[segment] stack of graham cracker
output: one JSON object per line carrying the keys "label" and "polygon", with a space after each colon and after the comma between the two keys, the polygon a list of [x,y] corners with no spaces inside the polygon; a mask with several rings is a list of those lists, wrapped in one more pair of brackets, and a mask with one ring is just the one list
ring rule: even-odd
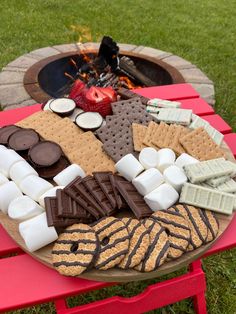
{"label": "stack of graham cracker", "polygon": [[103,143],[96,138],[92,132],[84,132],[78,127],[68,118],[62,118],[52,112],[46,111],[40,111],[17,123],[18,126],[25,128],[31,128],[37,131],[43,139],[55,142],[60,145],[65,155],[69,158],[70,162],[78,164],[83,168],[87,175],[92,174],[93,171],[115,171],[113,160],[103,151],[102,147]]}
{"label": "stack of graham cracker", "polygon": [[203,127],[198,128],[192,131],[189,129],[180,125],[174,124],[167,124],[163,122],[158,123],[151,121],[147,127],[140,124],[132,123],[133,140],[134,146],[135,151],[141,151],[145,147],[152,147],[157,149],[165,148],[169,148],[173,150],[177,155],[179,155],[185,152],[191,155],[201,161],[206,160],[222,157],[225,157],[223,150],[216,144],[204,129]]}

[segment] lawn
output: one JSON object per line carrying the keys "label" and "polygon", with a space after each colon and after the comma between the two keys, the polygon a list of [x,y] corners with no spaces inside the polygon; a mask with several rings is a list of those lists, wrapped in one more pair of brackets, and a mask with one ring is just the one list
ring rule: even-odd
{"label": "lawn", "polygon": [[[148,46],[173,53],[195,64],[215,83],[216,97],[216,111],[236,130],[236,72],[235,68],[236,34],[235,22],[236,18],[236,1],[218,0],[142,0],[102,0],[98,1],[86,0],[40,0],[0,0],[0,68],[21,55],[37,48],[58,44],[77,42],[98,41],[105,35],[111,35],[117,42]],[[236,313],[236,249],[225,253],[205,259],[203,264],[207,277],[207,296],[208,310],[210,314],[231,314]],[[135,295],[140,292],[151,282],[156,282],[156,279],[146,282],[130,283],[71,299],[70,304],[81,304],[116,294],[127,296]],[[193,313],[192,303],[187,300],[161,310],[152,311],[152,313]],[[50,304],[19,311],[13,313],[54,313],[54,307]]]}

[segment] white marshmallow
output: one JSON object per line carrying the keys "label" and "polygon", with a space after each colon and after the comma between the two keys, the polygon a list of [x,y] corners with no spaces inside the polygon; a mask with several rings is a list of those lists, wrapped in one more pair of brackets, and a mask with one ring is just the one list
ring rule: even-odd
{"label": "white marshmallow", "polygon": [[75,164],[72,164],[66,168],[55,176],[53,179],[57,184],[57,185],[61,185],[65,186],[71,182],[77,177],[79,176],[83,178],[87,175],[85,173],[84,171],[79,165]]}
{"label": "white marshmallow", "polygon": [[45,197],[54,197],[56,196],[56,192],[58,189],[62,189],[65,187],[63,186],[58,186],[54,187],[51,189],[47,191],[43,194],[40,196],[38,201],[40,205],[44,208],[45,208],[45,203],[44,201]]}
{"label": "white marshmallow", "polygon": [[157,151],[157,168],[162,172],[169,166],[174,164],[176,156],[175,155],[174,151],[168,148],[164,148]]}
{"label": "white marshmallow", "polygon": [[0,174],[0,185],[1,185],[9,181],[8,178],[1,173]]}
{"label": "white marshmallow", "polygon": [[144,196],[149,193],[155,189],[161,184],[164,182],[164,179],[160,171],[155,168],[150,168],[142,173],[134,179],[133,180],[132,182],[140,194]]}
{"label": "white marshmallow", "polygon": [[148,206],[154,211],[167,209],[173,205],[178,199],[179,195],[173,187],[168,184],[164,183],[154,190],[145,196],[144,199]]}
{"label": "white marshmallow", "polygon": [[25,161],[20,161],[16,163],[10,168],[9,174],[11,179],[18,185],[19,185],[21,181],[25,178],[30,175],[34,175],[38,176],[38,174],[33,167],[29,166],[31,165]]}
{"label": "white marshmallow", "polygon": [[139,160],[140,162],[146,170],[147,169],[152,168],[156,168],[157,166],[158,157],[157,150],[151,147],[147,147],[142,149],[139,155]]}
{"label": "white marshmallow", "polygon": [[183,169],[183,166],[190,164],[198,163],[200,161],[190,155],[186,153],[183,153],[176,159],[175,164],[175,165],[182,169]]}
{"label": "white marshmallow", "polygon": [[0,152],[7,149],[4,145],[0,145]]}
{"label": "white marshmallow", "polygon": [[178,167],[174,165],[172,165],[164,170],[163,175],[166,182],[167,183],[171,185],[176,191],[180,193],[182,187],[185,182],[187,182],[187,177],[183,171]]}
{"label": "white marshmallow", "polygon": [[58,236],[56,231],[54,227],[48,227],[47,223],[46,214],[45,212],[41,214],[23,222],[19,224],[19,231],[21,235],[25,242],[27,249],[31,252],[33,252],[43,247],[56,240],[57,240]]}
{"label": "white marshmallow", "polygon": [[9,171],[10,169],[16,162],[24,160],[20,155],[13,150],[11,149],[8,149],[0,151],[0,172],[2,172],[5,176],[9,178]]}
{"label": "white marshmallow", "polygon": [[10,218],[14,219],[25,220],[33,217],[40,214],[45,210],[40,206],[33,200],[30,197],[26,196],[20,196],[12,201],[9,205],[8,210],[8,214]]}
{"label": "white marshmallow", "polygon": [[116,170],[124,177],[129,181],[132,181],[137,175],[141,173],[144,169],[140,162],[131,154],[127,154],[118,161],[115,165]]}
{"label": "white marshmallow", "polygon": [[9,212],[8,211],[8,207],[11,201],[20,196],[22,196],[22,194],[20,190],[17,186],[13,181],[9,181],[11,182],[6,182],[6,183],[0,186],[0,210],[1,210],[5,213]]}
{"label": "white marshmallow", "polygon": [[29,175],[31,176],[28,176],[20,182],[20,185],[19,185],[22,192],[33,199],[33,200],[38,201],[40,196],[53,187],[53,185],[47,181],[40,177],[33,175]]}

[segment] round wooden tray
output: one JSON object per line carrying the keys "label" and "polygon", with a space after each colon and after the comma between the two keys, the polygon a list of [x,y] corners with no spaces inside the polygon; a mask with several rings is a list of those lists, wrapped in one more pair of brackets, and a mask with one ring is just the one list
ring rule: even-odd
{"label": "round wooden tray", "polygon": [[[115,268],[104,271],[93,269],[80,275],[79,277],[92,280],[111,282],[126,282],[143,280],[158,277],[174,271],[188,265],[188,264],[202,256],[223,233],[229,225],[232,219],[233,215],[216,214],[219,221],[219,233],[216,239],[210,243],[203,246],[191,252],[185,254],[179,258],[175,260],[171,261],[165,263],[155,271],[149,272],[144,273],[133,270],[122,270]],[[50,267],[54,267],[52,265],[51,251],[54,244],[51,244],[37,251],[32,253],[28,251],[23,240],[20,235],[18,229],[19,222],[15,220],[10,219],[5,213],[0,212],[0,222],[9,234],[17,243],[21,248],[33,257],[39,261]],[[228,146],[224,142],[222,145],[227,155],[227,158],[235,163],[235,160]]]}

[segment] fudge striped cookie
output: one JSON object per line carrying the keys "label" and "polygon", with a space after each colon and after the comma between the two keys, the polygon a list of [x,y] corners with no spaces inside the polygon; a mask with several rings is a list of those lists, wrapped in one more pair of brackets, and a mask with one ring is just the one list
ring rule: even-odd
{"label": "fudge striped cookie", "polygon": [[87,270],[88,268],[92,267],[97,255],[98,251],[98,240],[95,231],[89,226],[85,224],[79,223],[80,224],[75,224],[65,229],[60,235],[53,247],[52,254],[53,265],[57,270],[61,274],[69,276],[76,276]]}
{"label": "fudge striped cookie", "polygon": [[114,217],[104,217],[97,222],[91,225],[95,231],[99,240],[100,246],[99,255],[98,253],[98,258],[95,264],[95,268],[105,270],[113,267],[119,264],[128,252],[129,248],[130,238],[129,233],[124,223],[122,220]]}
{"label": "fudge striped cookie", "polygon": [[213,212],[209,210],[202,209],[202,212],[205,219],[206,223],[208,227],[208,233],[206,241],[206,243],[213,241],[217,236],[219,231],[219,222],[217,218]]}
{"label": "fudge striped cookie", "polygon": [[173,259],[180,257],[184,253],[186,252],[190,242],[191,235],[189,225],[186,219],[182,215],[178,213],[165,210],[161,210],[154,213],[150,217],[159,223],[166,230],[170,244],[170,248],[168,254],[168,258]]}
{"label": "fudge striped cookie", "polygon": [[129,249],[127,253],[118,266],[120,268],[125,269],[132,268],[140,263],[144,257],[146,252],[146,250],[149,244],[149,237],[148,230],[144,227],[143,223],[136,219],[128,218],[122,218],[121,220],[123,221],[127,228],[130,236],[130,244]]}
{"label": "fudge striped cookie", "polygon": [[206,241],[208,234],[208,227],[204,216],[201,209],[196,207],[184,204],[179,204],[177,205],[172,207],[167,210],[170,211],[174,211],[181,214],[188,222],[191,232],[190,243],[187,249],[189,251],[191,251],[199,247],[203,244],[207,242]]}
{"label": "fudge striped cookie", "polygon": [[159,223],[152,219],[148,218],[147,218],[141,222],[143,223],[143,224],[147,230],[149,235],[149,245],[145,248],[146,250],[145,256],[141,263],[135,267],[134,268],[139,271],[146,272],[154,271],[155,270],[164,263],[167,257],[167,255],[169,251],[170,244],[169,243],[168,236],[164,229]]}

